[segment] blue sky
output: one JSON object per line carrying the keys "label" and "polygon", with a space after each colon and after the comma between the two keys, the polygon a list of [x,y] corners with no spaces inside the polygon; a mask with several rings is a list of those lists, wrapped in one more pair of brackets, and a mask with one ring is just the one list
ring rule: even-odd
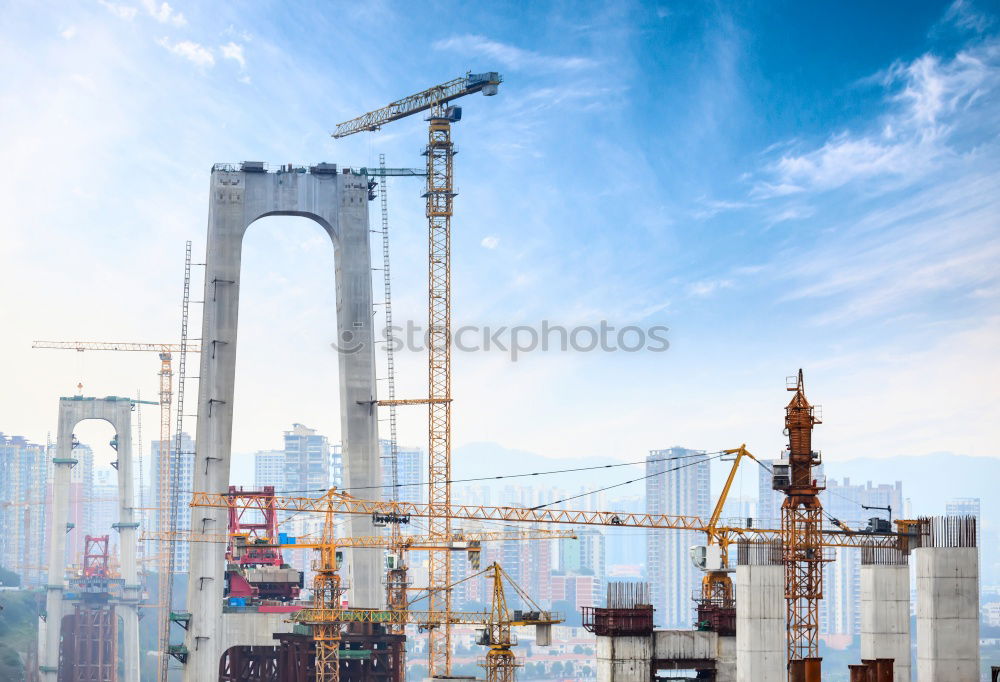
{"label": "blue sky", "polygon": [[[177,337],[183,241],[193,239],[197,261],[203,250],[209,169],[213,162],[245,160],[373,166],[382,152],[392,166],[420,166],[426,129],[419,117],[337,142],[328,137],[337,122],[467,71],[499,70],[506,77],[497,98],[467,97],[464,120],[455,127],[458,196],[454,226],[455,323],[665,325],[672,345],[666,353],[533,353],[513,364],[504,353],[456,354],[454,435],[457,442],[489,441],[550,456],[603,455],[629,459],[676,444],[713,450],[745,443],[768,456],[780,448],[785,376],[803,366],[812,400],[824,406],[825,422],[816,438],[829,460],[949,451],[997,456],[1000,194],[1000,16],[986,2],[846,3],[433,3],[419,11],[410,3],[163,3],[109,0],[90,3],[5,2],[0,33],[0,124],[5,264],[2,429],[40,439],[55,425],[56,400],[83,380],[86,394],[155,394],[155,358],[29,350],[32,338],[169,341]],[[241,452],[278,446],[281,431],[297,420],[338,436],[331,251],[320,229],[306,220],[269,218],[251,228],[245,247],[234,448]],[[426,236],[419,182],[398,179],[390,184],[396,319],[424,319]],[[399,395],[424,394],[422,356],[400,357]],[[422,413],[402,417],[402,439],[423,444]]]}

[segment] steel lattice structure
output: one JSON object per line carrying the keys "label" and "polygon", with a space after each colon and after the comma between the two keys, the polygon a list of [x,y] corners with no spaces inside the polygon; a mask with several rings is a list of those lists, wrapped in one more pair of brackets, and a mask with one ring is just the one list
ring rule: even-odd
{"label": "steel lattice structure", "polygon": [[823,511],[819,496],[821,488],[813,477],[812,467],[819,462],[819,456],[812,448],[812,428],[820,421],[805,396],[803,375],[800,369],[796,382],[787,388],[795,393],[786,410],[785,425],[789,440],[789,484],[783,487],[786,495],[782,508],[782,529],[787,625],[787,647],[789,682],[820,680],[821,661],[819,654],[819,604],[823,597]]}

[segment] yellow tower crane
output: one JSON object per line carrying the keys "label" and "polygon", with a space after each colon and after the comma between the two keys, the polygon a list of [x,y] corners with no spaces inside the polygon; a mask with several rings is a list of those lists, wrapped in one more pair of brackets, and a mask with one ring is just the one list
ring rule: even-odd
{"label": "yellow tower crane", "polygon": [[[484,624],[479,643],[490,647],[484,662],[488,682],[514,682],[517,663],[511,648],[516,642],[511,633],[511,626],[530,625],[546,628],[563,620],[557,615],[544,611],[495,563],[488,568],[464,579],[457,584],[488,573],[493,577],[491,612],[446,612],[443,620],[438,612],[406,609],[346,609],[341,602],[342,587],[339,575],[338,547],[344,543],[356,546],[350,539],[342,542],[335,534],[335,498],[330,494],[319,499],[326,508],[321,542],[311,546],[318,550],[320,557],[315,566],[313,606],[296,613],[292,619],[312,627],[315,650],[315,682],[340,682],[340,643],[343,624],[351,622],[374,622],[402,627],[410,623],[418,624],[432,632],[443,625],[466,624]],[[504,578],[531,608],[512,615],[508,608],[503,584]],[[432,536],[423,548],[433,551],[451,551],[452,547],[446,545],[433,548],[438,539]],[[455,585],[449,584],[445,588],[452,589]],[[297,543],[292,547],[302,547]]]}
{"label": "yellow tower crane", "polygon": [[[158,531],[169,531],[169,515],[173,513],[167,501],[171,499],[171,465],[170,450],[173,394],[173,354],[184,352],[201,352],[199,343],[171,344],[118,342],[71,341],[39,341],[32,342],[32,349],[65,349],[79,351],[156,352],[160,361],[159,371],[160,447],[157,476],[159,496]],[[171,572],[171,551],[169,543],[160,542],[157,553],[158,565],[158,603],[156,607],[160,612],[157,618],[159,653],[165,652],[169,643],[169,619],[170,607],[169,600]]]}
{"label": "yellow tower crane", "polygon": [[[337,125],[333,137],[340,138],[363,131],[376,131],[386,124],[428,110],[429,132],[426,150],[426,215],[428,222],[428,395],[426,399],[379,401],[378,405],[428,404],[428,463],[429,503],[440,512],[428,517],[431,536],[446,538],[450,533],[450,519],[444,511],[451,505],[450,468],[451,444],[451,293],[450,272],[451,220],[455,193],[451,125],[461,119],[461,108],[451,104],[455,99],[479,92],[488,96],[496,94],[502,78],[498,72],[470,73],[412,95]],[[429,636],[429,676],[449,675],[451,671],[451,628],[444,615],[451,611],[451,591],[446,587],[450,574],[450,556],[449,552],[431,551],[428,559],[429,611],[442,621],[443,627],[431,629]]]}

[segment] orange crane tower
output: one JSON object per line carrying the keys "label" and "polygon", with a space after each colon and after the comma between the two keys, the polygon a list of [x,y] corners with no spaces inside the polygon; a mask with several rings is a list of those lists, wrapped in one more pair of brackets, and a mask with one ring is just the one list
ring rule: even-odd
{"label": "orange crane tower", "polygon": [[796,381],[789,382],[788,390],[795,392],[786,409],[785,426],[789,441],[787,463],[776,465],[775,487],[784,491],[785,497],[782,507],[782,530],[788,641],[788,682],[818,682],[821,678],[821,659],[819,655],[819,603],[822,598],[823,548],[823,512],[819,494],[822,488],[813,477],[813,466],[820,464],[820,456],[812,447],[812,429],[820,420],[805,396],[803,374],[800,368]]}
{"label": "orange crane tower", "polygon": [[[461,119],[461,108],[450,104],[455,99],[478,92],[495,96],[502,79],[499,73],[466,74],[337,125],[333,137],[340,138],[363,131],[376,131],[385,124],[428,110],[429,132],[426,150],[426,216],[428,220],[428,395],[426,399],[379,401],[379,405],[428,404],[428,500],[438,512],[428,517],[431,536],[446,538],[450,533],[450,519],[445,511],[451,504],[450,472],[451,438],[451,296],[450,272],[451,220],[455,193],[453,164],[454,148],[451,138],[451,124]],[[429,673],[431,677],[451,674],[451,627],[444,615],[451,611],[451,592],[447,585],[450,575],[450,556],[449,552],[431,551],[428,558],[429,609],[432,614],[440,614],[443,627],[429,630]]]}

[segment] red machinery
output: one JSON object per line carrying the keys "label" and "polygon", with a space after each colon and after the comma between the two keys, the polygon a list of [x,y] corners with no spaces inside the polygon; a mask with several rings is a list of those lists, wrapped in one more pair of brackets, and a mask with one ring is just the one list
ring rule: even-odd
{"label": "red machinery", "polygon": [[274,486],[267,486],[260,490],[247,490],[230,485],[229,492],[231,498],[241,501],[239,506],[232,506],[229,511],[226,582],[225,595],[231,606],[247,606],[247,600],[274,600],[287,602],[297,598],[303,583],[302,573],[284,563],[280,547]]}
{"label": "red machinery", "polygon": [[89,536],[85,537],[82,573],[73,582],[80,593],[70,593],[66,596],[77,599],[73,614],[65,616],[61,625],[63,633],[60,651],[59,682],[116,682],[118,666],[118,621],[113,604],[109,604],[112,584],[121,582],[112,575],[109,558],[109,536]]}

